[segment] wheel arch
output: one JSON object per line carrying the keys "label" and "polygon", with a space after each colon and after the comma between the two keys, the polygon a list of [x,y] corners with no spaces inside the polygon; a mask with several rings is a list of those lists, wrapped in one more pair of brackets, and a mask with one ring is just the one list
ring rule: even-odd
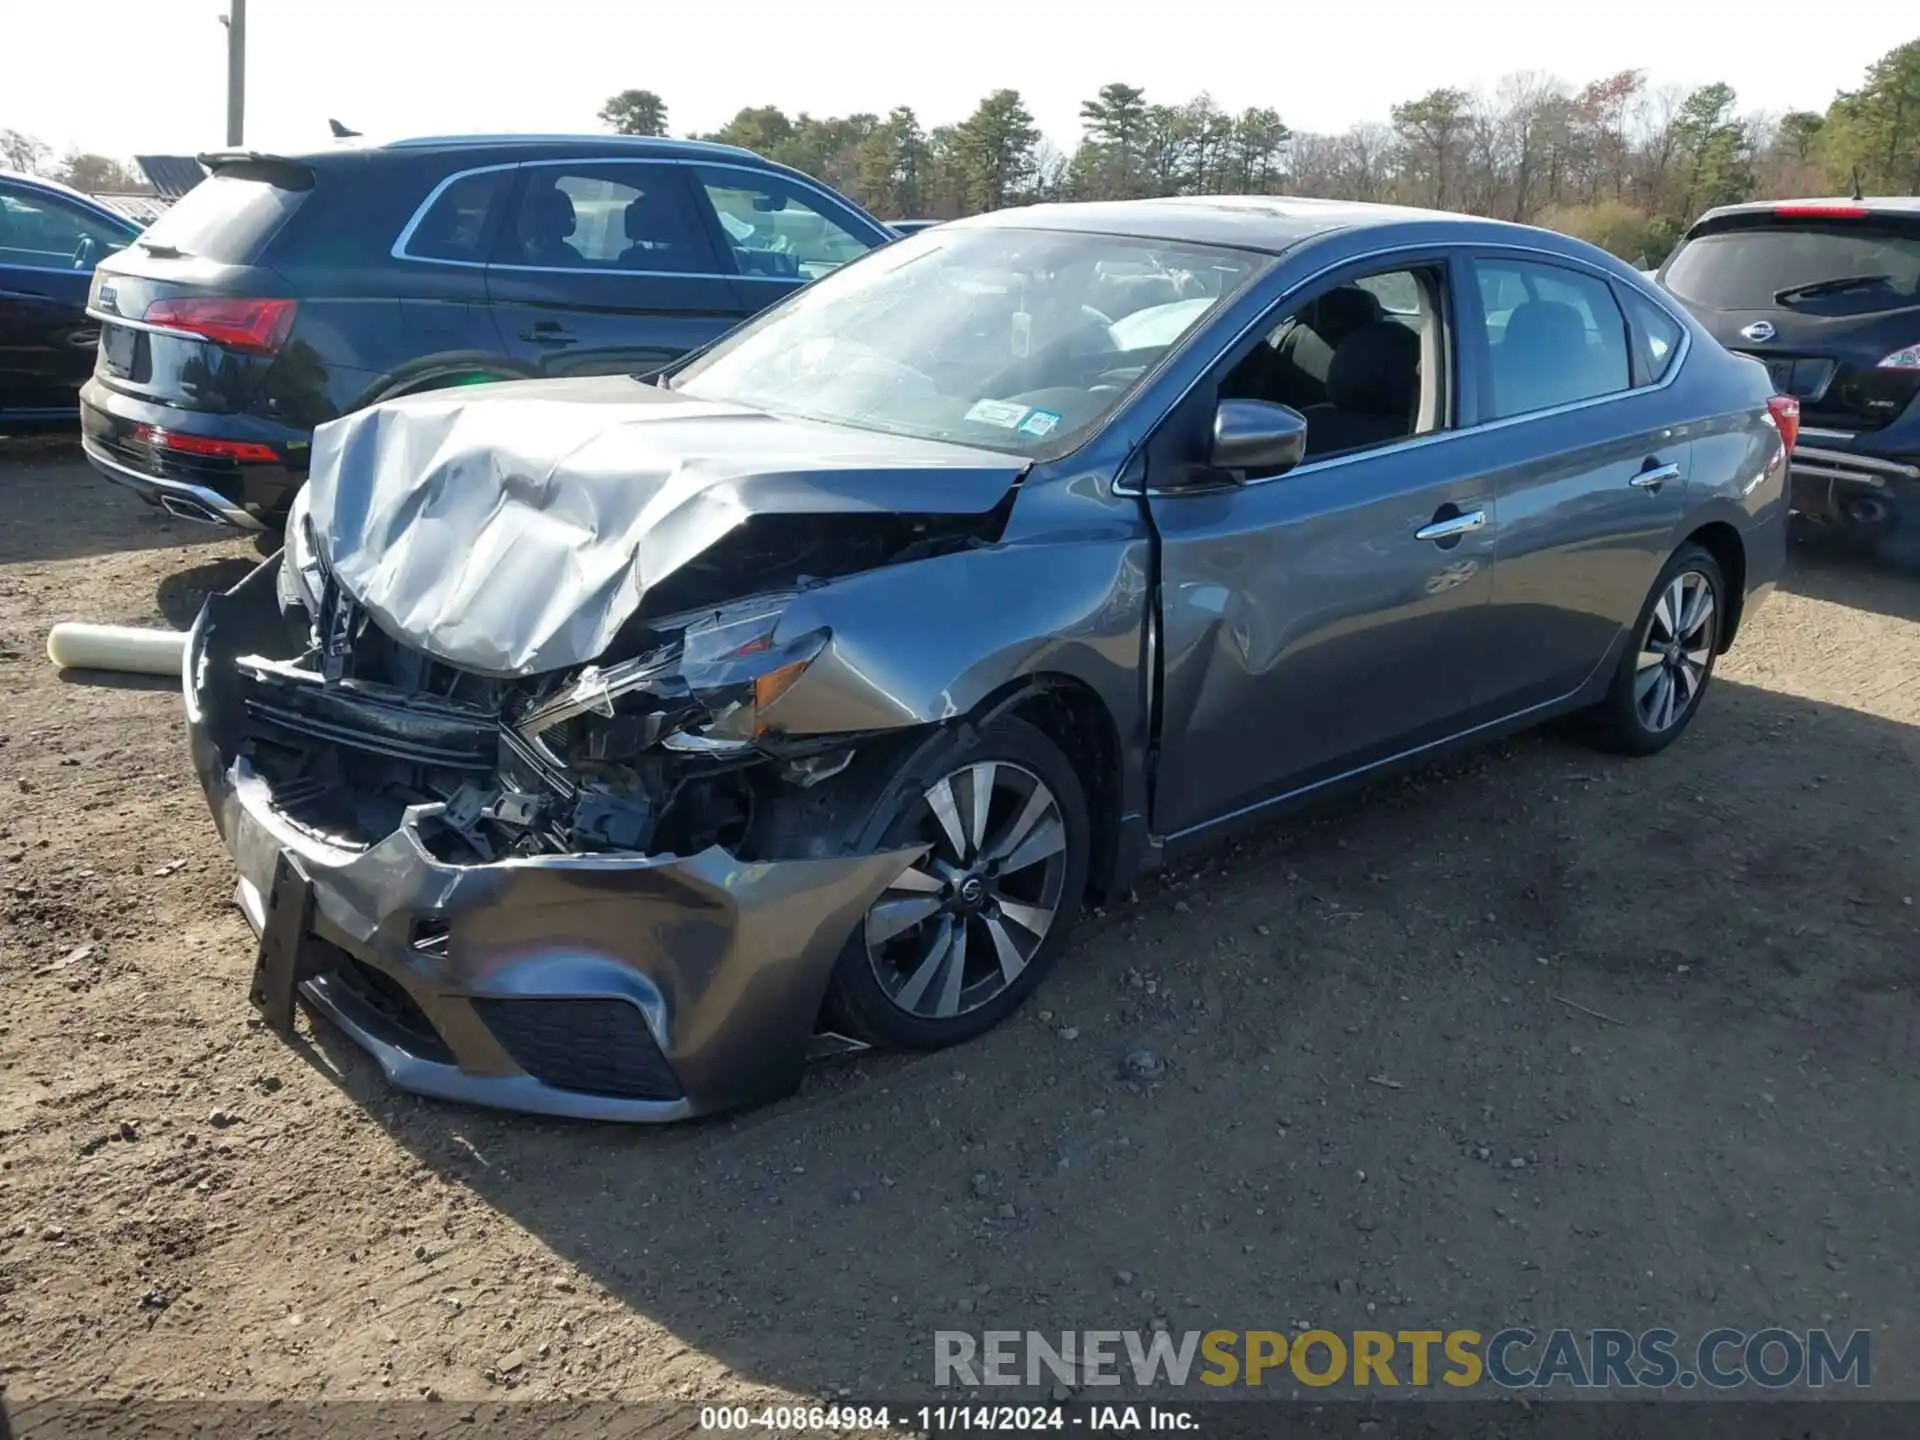
{"label": "wheel arch", "polygon": [[1117,721],[1097,691],[1082,679],[1060,672],[1039,672],[1009,682],[987,696],[970,712],[969,719],[981,725],[1004,716],[1016,717],[1044,733],[1063,753],[1079,779],[1086,799],[1090,824],[1087,898],[1106,901],[1121,882],[1122,822],[1124,798],[1122,743]]}
{"label": "wheel arch", "polygon": [[1744,606],[1747,565],[1745,543],[1738,529],[1726,520],[1715,520],[1696,526],[1681,543],[1697,545],[1713,556],[1728,587],[1724,600],[1727,618],[1719,639],[1718,652],[1725,653],[1732,645],[1741,620]]}

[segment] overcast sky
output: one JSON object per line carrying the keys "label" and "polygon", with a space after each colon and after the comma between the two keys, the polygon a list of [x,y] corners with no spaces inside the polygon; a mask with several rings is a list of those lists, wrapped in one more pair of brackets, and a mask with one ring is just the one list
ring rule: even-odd
{"label": "overcast sky", "polygon": [[[1828,11],[1791,0],[1619,0],[1576,6],[1541,0],[1182,0],[971,0],[947,5],[874,0],[250,0],[247,142],[261,146],[323,144],[330,116],[372,135],[494,131],[592,131],[603,98],[626,87],[653,89],[667,99],[674,134],[713,129],[749,103],[835,115],[912,104],[927,126],[961,119],[989,89],[1018,88],[1049,138],[1067,148],[1078,138],[1078,102],[1115,78],[1143,86],[1154,100],[1181,101],[1204,89],[1229,109],[1269,104],[1295,129],[1331,130],[1386,115],[1391,104],[1438,85],[1489,86],[1512,71],[1541,71],[1573,82],[1640,67],[1655,85],[1729,81],[1746,109],[1822,108],[1883,52],[1920,34],[1920,9],[1909,0],[1854,0]],[[0,126],[24,130],[53,144],[114,154],[195,152],[224,142],[225,0],[0,0]]]}

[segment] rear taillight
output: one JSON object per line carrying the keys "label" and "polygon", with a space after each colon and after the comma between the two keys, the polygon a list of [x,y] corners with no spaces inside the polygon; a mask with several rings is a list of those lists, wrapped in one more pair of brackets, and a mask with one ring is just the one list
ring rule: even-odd
{"label": "rear taillight", "polygon": [[298,303],[292,299],[198,297],[155,300],[147,308],[142,318],[148,324],[195,335],[236,351],[267,356],[277,353],[289,335],[297,313]]}
{"label": "rear taillight", "polygon": [[204,458],[226,459],[246,463],[277,463],[281,458],[271,447],[258,443],[206,437],[168,430],[147,423],[134,426],[133,437],[136,442],[153,448]]}
{"label": "rear taillight", "polygon": [[1772,420],[1782,437],[1785,449],[1789,452],[1795,447],[1800,426],[1800,406],[1797,398],[1785,395],[1774,395],[1768,399],[1768,410]]}
{"label": "rear taillight", "polygon": [[1892,352],[1879,361],[1877,368],[1911,370],[1920,370],[1920,342]]}

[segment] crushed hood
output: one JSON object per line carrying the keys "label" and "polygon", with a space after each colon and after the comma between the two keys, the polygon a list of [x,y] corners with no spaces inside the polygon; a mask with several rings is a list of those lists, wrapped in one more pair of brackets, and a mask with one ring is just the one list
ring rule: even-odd
{"label": "crushed hood", "polygon": [[597,659],[653,588],[754,515],[877,512],[959,515],[991,511],[1026,467],[1014,456],[803,421],[675,395],[626,377],[495,384],[430,393],[358,411],[317,430],[305,499],[319,545],[338,584],[389,634],[448,663],[495,676],[532,675]]}

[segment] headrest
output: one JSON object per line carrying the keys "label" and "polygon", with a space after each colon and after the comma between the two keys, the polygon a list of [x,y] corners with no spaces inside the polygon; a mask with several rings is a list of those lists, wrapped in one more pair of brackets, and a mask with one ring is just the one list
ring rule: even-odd
{"label": "headrest", "polygon": [[1410,418],[1419,395],[1420,339],[1412,330],[1396,322],[1383,320],[1368,324],[1348,335],[1334,350],[1325,382],[1328,400],[1340,409]]}
{"label": "headrest", "polygon": [[1558,355],[1564,357],[1582,357],[1586,350],[1586,326],[1578,310],[1564,302],[1529,300],[1515,307],[1509,316],[1502,343],[1512,356]]}
{"label": "headrest", "polygon": [[562,239],[572,234],[577,224],[576,212],[571,198],[557,187],[531,193],[525,210],[527,229],[539,238]]}

